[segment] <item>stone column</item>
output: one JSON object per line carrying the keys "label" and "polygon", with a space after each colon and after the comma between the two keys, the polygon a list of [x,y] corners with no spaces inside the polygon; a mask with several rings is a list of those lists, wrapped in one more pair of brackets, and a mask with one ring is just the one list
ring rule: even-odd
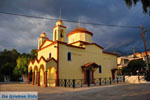
{"label": "stone column", "polygon": [[40,72],[38,72],[38,86],[40,86]]}
{"label": "stone column", "polygon": [[38,70],[36,73],[36,84],[38,84]]}
{"label": "stone column", "polygon": [[55,81],[57,87],[58,85],[58,71],[56,71],[56,80]]}
{"label": "stone column", "polygon": [[30,72],[28,72],[28,78],[27,83],[30,84]]}
{"label": "stone column", "polygon": [[84,72],[84,84],[87,84],[87,73],[85,69]]}
{"label": "stone column", "polygon": [[34,85],[34,82],[35,74],[36,73],[32,72],[32,85]]}
{"label": "stone column", "polygon": [[92,69],[92,84],[96,83],[94,81],[94,71]]}
{"label": "stone column", "polygon": [[47,87],[47,71],[45,71],[44,74],[44,86]]}

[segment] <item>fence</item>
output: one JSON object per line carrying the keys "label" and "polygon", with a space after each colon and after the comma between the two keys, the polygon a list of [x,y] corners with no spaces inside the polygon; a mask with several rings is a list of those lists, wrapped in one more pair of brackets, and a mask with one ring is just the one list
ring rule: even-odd
{"label": "fence", "polygon": [[[93,79],[93,82],[88,82],[88,80],[86,84],[84,83],[84,79],[59,79],[58,82],[58,86],[61,87],[70,87],[74,88],[81,87],[85,87],[89,86],[87,87],[94,86],[109,85],[116,83],[116,84],[125,82],[125,77],[124,76],[122,77],[116,77],[115,79],[109,78],[97,78]],[[49,83],[47,84],[51,84],[53,83]]]}

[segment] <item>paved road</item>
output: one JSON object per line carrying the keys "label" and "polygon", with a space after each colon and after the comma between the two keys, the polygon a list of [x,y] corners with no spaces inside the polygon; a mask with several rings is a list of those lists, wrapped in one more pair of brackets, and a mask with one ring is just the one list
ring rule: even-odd
{"label": "paved road", "polygon": [[0,91],[38,91],[39,95],[39,100],[150,100],[150,83],[145,83],[147,84],[127,84],[117,85],[103,86],[99,87],[81,88],[74,89],[70,88],[52,88],[52,87],[47,88],[35,86],[24,84],[0,84]]}

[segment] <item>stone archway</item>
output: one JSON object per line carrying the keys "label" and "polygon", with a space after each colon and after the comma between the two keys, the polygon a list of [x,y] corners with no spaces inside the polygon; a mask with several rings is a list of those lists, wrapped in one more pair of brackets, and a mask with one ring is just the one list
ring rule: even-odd
{"label": "stone archway", "polygon": [[40,86],[44,86],[44,65],[40,65],[39,72],[39,84]]}
{"label": "stone archway", "polygon": [[36,65],[34,68],[34,80],[35,84],[38,84],[38,67]]}
{"label": "stone archway", "polygon": [[56,86],[56,71],[55,67],[49,67],[47,71],[48,75],[47,73],[47,82],[48,86]]}

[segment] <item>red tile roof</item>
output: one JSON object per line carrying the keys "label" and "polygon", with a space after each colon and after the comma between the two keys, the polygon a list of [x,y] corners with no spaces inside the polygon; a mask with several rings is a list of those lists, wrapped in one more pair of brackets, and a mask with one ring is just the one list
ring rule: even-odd
{"label": "red tile roof", "polygon": [[53,60],[57,63],[57,61],[53,58],[49,58],[47,61],[42,55],[39,60],[36,58],[34,60],[30,60],[28,64],[28,68],[30,63],[34,64],[35,62],[36,60],[38,64],[39,64],[42,59],[46,62],[50,62],[48,61]]}
{"label": "red tile roof", "polygon": [[47,41],[52,42],[54,41],[51,40],[45,40],[39,48],[40,50],[41,48]]}
{"label": "red tile roof", "polygon": [[69,44],[68,44],[64,42],[58,41],[54,41],[56,42],[53,42],[50,44],[42,48],[40,48],[37,50],[38,52],[44,49],[57,43],[63,44],[67,46],[77,48],[82,49],[86,49],[83,47],[76,46]]}
{"label": "red tile roof", "polygon": [[93,62],[88,62],[90,63],[87,63],[80,67],[85,68],[92,66],[95,68],[98,68],[99,66],[99,65]]}
{"label": "red tile roof", "polygon": [[79,28],[74,29],[73,31],[67,34],[67,38],[68,37],[73,34],[78,33],[85,33],[90,35],[93,36],[92,32],[89,32],[87,29],[79,27]]}
{"label": "red tile roof", "polygon": [[85,45],[95,45],[100,48],[103,49],[105,49],[103,47],[95,43],[91,43],[82,41],[77,41],[69,44],[74,44],[80,42],[84,44]]}
{"label": "red tile roof", "polygon": [[59,19],[57,22],[61,22],[62,24],[62,20]]}
{"label": "red tile roof", "polygon": [[103,51],[103,53],[109,54],[117,56],[117,54],[109,52]]}
{"label": "red tile roof", "polygon": [[46,33],[45,32],[41,33],[45,35]]}

